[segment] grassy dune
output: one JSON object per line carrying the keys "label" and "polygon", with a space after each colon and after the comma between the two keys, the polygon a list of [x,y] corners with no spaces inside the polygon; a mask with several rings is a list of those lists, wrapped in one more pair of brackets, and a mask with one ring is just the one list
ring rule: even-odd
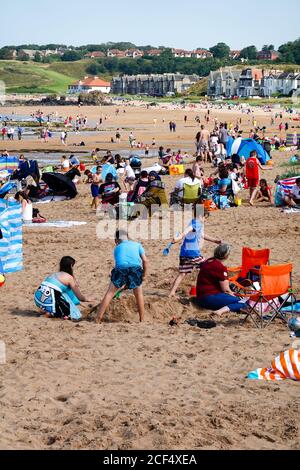
{"label": "grassy dune", "polygon": [[45,93],[50,94],[54,93],[65,94],[70,84],[75,81],[83,77],[86,73],[85,69],[89,63],[88,61],[82,61],[71,63],[63,63],[63,62],[48,64],[42,64],[29,62],[9,61],[0,61],[0,79],[4,81],[8,93]]}

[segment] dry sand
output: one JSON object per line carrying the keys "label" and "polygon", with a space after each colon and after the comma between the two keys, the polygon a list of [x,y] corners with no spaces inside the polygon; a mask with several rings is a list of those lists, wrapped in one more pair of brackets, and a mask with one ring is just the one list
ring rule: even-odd
{"label": "dry sand", "polygon": [[[262,331],[255,328],[250,322],[242,326],[236,313],[227,315],[218,322],[217,328],[207,331],[181,323],[178,327],[168,327],[171,316],[207,318],[208,313],[166,298],[178,264],[178,247],[173,249],[169,257],[162,257],[161,252],[166,243],[155,240],[143,242],[150,260],[150,272],[145,284],[146,323],[139,324],[132,294],[126,294],[114,302],[109,313],[109,321],[100,325],[90,322],[75,323],[38,317],[33,304],[33,294],[42,279],[54,271],[61,256],[69,254],[77,260],[75,271],[83,292],[100,300],[106,288],[113,263],[113,242],[100,240],[96,236],[96,219],[89,207],[89,186],[81,184],[80,194],[75,200],[39,206],[40,212],[50,220],[76,220],[89,222],[86,226],[66,229],[24,228],[24,271],[8,278],[5,286],[1,288],[1,339],[6,343],[7,363],[0,366],[1,375],[0,396],[1,403],[0,444],[1,449],[135,449],[294,449],[300,447],[298,416],[299,406],[299,385],[291,381],[279,383],[251,382],[244,377],[256,367],[268,366],[275,355],[290,345],[287,328],[278,321]],[[212,213],[206,225],[207,233],[230,242],[233,250],[228,265],[240,264],[242,246],[270,247],[272,263],[294,262],[294,281],[299,293],[300,275],[300,260],[299,216],[284,214],[278,209],[263,204],[254,208],[245,203],[239,208]],[[126,114],[115,117],[113,107],[102,108],[109,117],[106,126],[133,128],[138,140],[150,143],[153,136],[158,144],[184,150],[193,149],[193,139],[197,129],[194,119],[196,112],[188,112],[189,119],[185,128],[183,121],[185,110],[172,111],[126,108]],[[116,133],[109,130],[99,133],[99,137],[84,138],[90,149],[101,144],[112,150],[128,148],[128,131],[122,131],[124,142],[119,145],[109,145],[110,137]],[[59,143],[43,144],[36,140],[1,144],[1,149],[7,148],[11,150],[60,148]],[[264,174],[271,183],[283,169],[278,166],[288,159],[291,154],[276,152],[274,169]],[[102,114],[99,108],[81,108],[80,112],[94,120]],[[213,116],[235,122],[237,114],[213,112]],[[187,295],[196,278],[195,273],[183,284],[182,291]],[[167,126],[170,119],[177,120],[178,132],[171,136]],[[258,124],[269,124],[270,116],[259,112]],[[59,108],[60,114],[78,114],[78,108]],[[163,177],[169,191],[174,185],[177,178]],[[214,245],[206,243],[203,250],[206,256],[211,255]],[[31,112],[33,108],[13,109],[17,112]],[[157,127],[152,126],[154,116],[158,119]],[[244,115],[244,128],[250,130]],[[70,142],[83,140],[80,135]],[[159,122],[164,116],[166,124]]]}

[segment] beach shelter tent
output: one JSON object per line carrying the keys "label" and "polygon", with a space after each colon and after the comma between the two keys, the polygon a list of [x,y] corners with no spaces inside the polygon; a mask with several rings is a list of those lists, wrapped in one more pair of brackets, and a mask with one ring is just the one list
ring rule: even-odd
{"label": "beach shelter tent", "polygon": [[23,252],[22,229],[22,206],[16,200],[0,200],[0,226],[2,237],[0,240],[0,258],[2,265],[2,274],[13,273],[23,269]]}
{"label": "beach shelter tent", "polygon": [[18,169],[19,164],[19,160],[18,157],[14,156],[0,156],[0,172],[3,171],[7,171],[11,174]]}
{"label": "beach shelter tent", "polygon": [[13,189],[17,187],[17,185],[16,184],[11,182],[6,182],[0,189],[0,199],[4,199],[5,196]]}
{"label": "beach shelter tent", "polygon": [[247,138],[248,139],[243,139],[240,137],[234,140],[231,136],[227,143],[226,148],[228,155],[231,156],[234,154],[238,154],[241,158],[242,155],[245,159],[248,159],[252,151],[256,151],[259,159],[264,166],[269,159],[269,157],[267,153],[262,146],[262,145],[257,142],[253,139]]}
{"label": "beach shelter tent", "polygon": [[40,173],[38,163],[36,160],[32,160],[28,161],[20,162],[19,165],[18,170],[16,174],[16,177],[20,180],[27,178],[29,176],[36,176],[39,180],[40,176]]}
{"label": "beach shelter tent", "polygon": [[70,198],[75,198],[78,193],[75,185],[72,180],[65,175],[58,173],[51,172],[42,174],[42,179],[55,194],[62,193]]}
{"label": "beach shelter tent", "polygon": [[102,165],[102,180],[105,181],[107,174],[111,173],[113,177],[116,181],[118,178],[118,176],[116,168],[111,164],[107,163],[106,163]]}

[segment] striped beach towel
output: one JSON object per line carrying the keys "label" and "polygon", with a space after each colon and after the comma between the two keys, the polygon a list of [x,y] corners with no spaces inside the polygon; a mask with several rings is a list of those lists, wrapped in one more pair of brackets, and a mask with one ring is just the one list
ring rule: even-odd
{"label": "striped beach towel", "polygon": [[271,368],[263,368],[257,369],[249,373],[247,379],[275,381],[280,380],[291,379],[296,381],[300,381],[300,351],[293,349],[291,349],[281,353],[274,359],[271,364]]}
{"label": "striped beach towel", "polygon": [[18,169],[19,161],[18,157],[14,156],[0,156],[0,171],[8,171],[9,173],[13,173],[14,171]]}
{"label": "striped beach towel", "polygon": [[282,189],[283,190],[285,195],[288,195],[289,191],[291,191],[293,187],[296,183],[296,179],[300,177],[300,176],[296,176],[292,178],[288,178],[278,182],[278,184]]}
{"label": "striped beach towel", "polygon": [[296,179],[300,177],[300,176],[294,176],[296,177],[289,178],[279,181],[278,182],[276,187],[275,196],[275,205],[278,207],[282,206],[285,204],[284,200],[285,196],[289,195],[289,193],[292,189],[293,187],[296,183]]}
{"label": "striped beach towel", "polygon": [[3,272],[4,274],[17,272],[23,269],[23,256],[22,233],[22,209],[20,204],[16,201],[12,201],[0,200],[0,227],[3,237],[0,241],[0,257],[3,267]]}

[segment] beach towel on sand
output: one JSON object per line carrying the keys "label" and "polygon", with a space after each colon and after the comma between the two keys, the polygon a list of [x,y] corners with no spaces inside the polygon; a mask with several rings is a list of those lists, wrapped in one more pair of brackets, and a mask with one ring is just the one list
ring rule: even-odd
{"label": "beach towel on sand", "polygon": [[291,349],[281,353],[274,359],[271,364],[271,368],[260,368],[253,371],[249,373],[247,377],[248,379],[261,380],[275,381],[280,380],[291,379],[296,381],[300,381],[300,351],[293,349]]}

